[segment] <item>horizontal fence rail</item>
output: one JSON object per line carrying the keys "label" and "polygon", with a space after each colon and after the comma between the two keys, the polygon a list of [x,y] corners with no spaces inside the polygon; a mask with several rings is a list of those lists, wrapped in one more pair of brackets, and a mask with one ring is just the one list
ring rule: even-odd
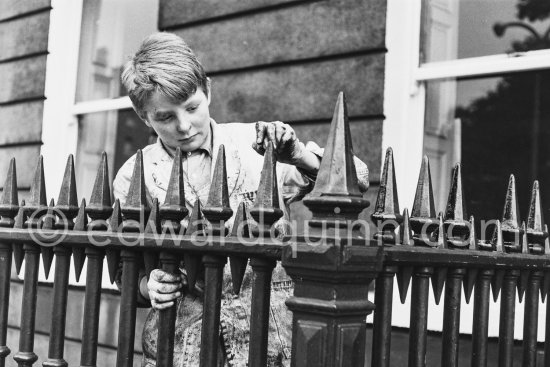
{"label": "horizontal fence rail", "polygon": [[[454,168],[446,211],[436,215],[428,158],[423,158],[413,208],[400,211],[392,149],[387,150],[379,191],[372,218],[377,230],[371,237],[362,232],[367,226],[357,218],[369,204],[360,190],[356,174],[344,93],[339,94],[325,150],[314,188],[303,201],[313,214],[303,233],[282,233],[278,222],[283,216],[277,185],[276,151],[271,144],[266,151],[256,201],[250,208],[241,203],[236,213],[230,208],[224,146],[218,152],[208,200],[203,207],[198,199],[191,211],[186,208],[181,150],[176,151],[165,202],[147,201],[142,152],[137,152],[128,197],[113,202],[106,157],[103,153],[89,203],[78,200],[73,156],[68,159],[59,199],[47,202],[42,158],[38,160],[29,201],[18,202],[16,163],[12,158],[0,201],[0,367],[11,354],[19,367],[31,367],[40,357],[45,367],[68,366],[64,356],[69,270],[72,257],[77,278],[86,276],[80,366],[97,366],[101,289],[104,258],[111,282],[117,281],[121,289],[119,319],[118,336],[116,366],[133,366],[136,313],[141,275],[149,276],[154,268],[178,275],[183,264],[191,291],[199,280],[205,283],[199,358],[201,367],[218,367],[222,362],[231,365],[232,355],[220,356],[223,268],[229,263],[233,292],[240,294],[247,267],[251,275],[250,318],[248,366],[268,366],[268,356],[272,274],[279,261],[293,281],[294,293],[285,303],[293,313],[291,366],[362,366],[387,367],[392,365],[392,317],[394,294],[404,303],[409,294],[411,300],[408,356],[408,367],[426,367],[430,288],[438,305],[443,298],[443,326],[441,336],[441,366],[487,366],[489,302],[500,300],[498,366],[513,366],[516,291],[524,305],[522,366],[537,366],[538,303],[545,300],[550,288],[550,247],[547,227],[543,220],[539,183],[534,182],[528,217],[524,223],[519,217],[514,175],[510,177],[502,218],[490,223],[494,235],[487,240],[476,233],[479,223],[465,211],[460,164]],[[37,356],[34,346],[39,259],[47,274],[55,261],[49,347],[47,356]],[[177,309],[177,305],[159,311],[156,366],[173,366]],[[19,346],[8,346],[7,332],[10,309],[10,278],[12,266],[19,272],[25,263]],[[461,310],[462,300],[474,303],[471,360],[459,361]],[[366,316],[374,312],[372,354],[368,355]],[[545,344],[544,365],[550,366],[550,348]],[[374,282],[374,304],[369,299],[369,285]],[[235,213],[231,230],[225,225]],[[547,315],[546,334],[550,333],[550,319]],[[81,274],[86,261],[86,275]]]}
{"label": "horizontal fence rail", "polygon": [[[500,316],[498,346],[498,359],[493,366],[512,366],[513,362],[516,292],[524,303],[522,366],[537,367],[537,334],[539,301],[544,301],[550,287],[550,249],[547,226],[543,222],[539,183],[534,182],[527,222],[521,222],[518,211],[515,177],[510,176],[502,218],[489,223],[494,229],[492,237],[488,239],[476,235],[476,222],[472,216],[468,217],[465,209],[460,165],[455,165],[445,213],[435,214],[434,199],[428,157],[423,158],[416,193],[410,217],[407,208],[401,214],[398,203],[392,150],[388,149],[385,159],[381,186],[373,216],[379,230],[374,237],[378,245],[384,247],[384,267],[376,282],[372,367],[390,366],[391,324],[394,278],[397,282],[400,299],[404,303],[410,289],[410,319],[408,367],[426,366],[428,305],[430,282],[437,305],[443,296],[443,325],[441,337],[441,366],[487,366],[489,307],[491,292],[495,303],[500,299]],[[470,361],[459,361],[459,333],[462,298],[471,303],[473,294],[472,352]],[[545,347],[544,365],[550,365],[549,348]],[[547,326],[546,335],[550,332]]]}

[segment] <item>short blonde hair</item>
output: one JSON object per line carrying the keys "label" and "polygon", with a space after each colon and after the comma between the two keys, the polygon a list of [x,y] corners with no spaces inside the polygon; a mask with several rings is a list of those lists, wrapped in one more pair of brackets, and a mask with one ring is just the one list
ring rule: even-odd
{"label": "short blonde hair", "polygon": [[121,74],[121,80],[127,91],[135,109],[139,116],[144,119],[144,107],[152,93],[157,92],[177,103],[185,101],[200,88],[208,95],[208,80],[203,67],[192,50],[183,39],[173,33],[159,32],[146,37],[140,47],[131,60],[126,63]]}

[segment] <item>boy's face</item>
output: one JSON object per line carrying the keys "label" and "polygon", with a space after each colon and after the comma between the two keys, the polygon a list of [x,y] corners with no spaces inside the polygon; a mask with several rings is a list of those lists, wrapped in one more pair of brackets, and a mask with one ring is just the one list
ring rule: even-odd
{"label": "boy's face", "polygon": [[209,138],[210,132],[210,120],[209,109],[210,99],[200,87],[196,92],[190,96],[187,100],[181,103],[175,103],[166,97],[156,92],[152,94],[145,107],[145,121],[147,125],[153,128],[162,141],[170,150],[174,150],[179,146],[183,152],[191,152],[201,147],[205,141]]}

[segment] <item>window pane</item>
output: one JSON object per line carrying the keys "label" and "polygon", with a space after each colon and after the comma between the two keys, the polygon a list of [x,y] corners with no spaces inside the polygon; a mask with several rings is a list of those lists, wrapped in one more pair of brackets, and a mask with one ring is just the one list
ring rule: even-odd
{"label": "window pane", "polygon": [[525,220],[527,215],[532,185],[535,178],[540,181],[543,207],[546,212],[550,201],[550,143],[550,93],[550,71],[509,74],[504,76],[469,80],[447,80],[428,83],[424,143],[424,151],[430,158],[437,210],[443,210],[446,203],[451,170],[455,162],[461,161],[465,196],[468,212],[478,219],[496,219],[501,217],[509,175],[513,173],[516,178],[521,218]]}
{"label": "window pane", "polygon": [[515,51],[524,51],[550,48],[549,36],[548,32],[550,24],[550,2],[535,0],[517,1],[519,0],[423,0],[421,40],[421,62],[432,62],[500,54]]}
{"label": "window pane", "polygon": [[118,111],[110,111],[83,115],[79,117],[78,139],[76,161],[77,186],[79,190],[79,196],[89,199],[91,194],[103,150],[108,154],[109,174],[112,182],[114,175],[126,160],[140,149],[156,140],[154,133],[135,113],[131,108]]}
{"label": "window pane", "polygon": [[76,98],[77,102],[122,96],[126,94],[120,83],[120,70],[129,57],[139,46],[143,38],[157,30],[158,0],[95,0],[83,2],[83,11]]}

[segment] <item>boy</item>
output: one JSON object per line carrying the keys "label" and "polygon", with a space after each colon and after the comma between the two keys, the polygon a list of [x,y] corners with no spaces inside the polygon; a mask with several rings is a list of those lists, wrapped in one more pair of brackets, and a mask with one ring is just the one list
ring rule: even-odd
{"label": "boy", "polygon": [[[146,38],[132,59],[125,66],[121,77],[138,116],[158,134],[158,142],[142,149],[146,184],[149,197],[164,202],[175,151],[178,146],[184,154],[183,164],[186,204],[190,212],[195,201],[206,204],[219,144],[225,145],[230,203],[234,213],[241,202],[253,204],[259,183],[265,148],[271,141],[277,151],[277,171],[279,183],[281,207],[288,219],[287,205],[301,198],[313,188],[323,150],[313,143],[308,143],[307,147],[299,141],[290,126],[278,121],[270,122],[218,124],[210,118],[209,109],[211,94],[210,82],[193,52],[180,37],[168,33],[157,33]],[[177,301],[178,311],[174,357],[174,366],[198,366],[202,306],[202,290],[199,282],[195,292],[183,292],[184,275],[175,276],[156,269],[151,274],[149,280],[143,278],[140,284],[140,291],[145,298],[149,299],[154,310],[170,307]],[[221,365],[245,366],[247,357],[248,313],[250,306],[249,273],[243,281],[243,289],[238,297],[232,294],[228,276],[224,276],[221,324],[222,328],[220,349]],[[268,352],[269,366],[289,365],[291,316],[284,305],[285,299],[291,295],[291,287],[280,265],[273,274],[272,307]],[[155,310],[149,314],[143,333],[144,366],[155,366],[156,341]],[[113,184],[115,197],[124,202],[128,193],[135,156],[132,156],[119,170]],[[368,188],[368,171],[365,164],[356,159],[357,174],[363,189]]]}

